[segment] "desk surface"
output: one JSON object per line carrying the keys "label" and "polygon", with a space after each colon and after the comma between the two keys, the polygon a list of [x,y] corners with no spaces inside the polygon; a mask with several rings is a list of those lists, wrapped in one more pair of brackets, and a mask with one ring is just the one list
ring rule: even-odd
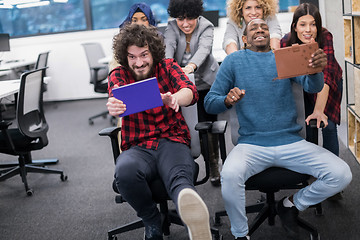
{"label": "desk surface", "polygon": [[[20,87],[20,79],[17,79],[13,80],[8,80],[0,81],[0,99],[14,94],[18,92]],[[44,83],[46,83],[47,84],[51,78],[52,77],[44,77]]]}
{"label": "desk surface", "polygon": [[20,87],[20,80],[18,79],[14,80],[10,80],[0,81],[0,98],[6,97],[14,94],[18,92]]}
{"label": "desk surface", "polygon": [[1,64],[0,65],[0,71],[5,71],[10,70],[27,66],[34,65],[36,62],[36,60],[20,60],[18,61],[11,62],[7,63],[5,62]]}

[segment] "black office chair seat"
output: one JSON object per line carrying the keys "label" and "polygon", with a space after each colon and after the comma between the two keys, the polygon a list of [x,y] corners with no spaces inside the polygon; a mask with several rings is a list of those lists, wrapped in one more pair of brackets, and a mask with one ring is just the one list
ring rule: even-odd
{"label": "black office chair seat", "polygon": [[291,189],[302,188],[308,185],[307,181],[308,181],[311,176],[292,171],[288,169],[277,167],[271,167],[249,178],[246,182],[246,190],[258,190],[265,193],[268,192],[276,192],[282,189]]}
{"label": "black office chair seat", "polygon": [[[265,193],[266,197],[262,196],[258,203],[246,207],[246,213],[258,213],[253,222],[249,226],[249,233],[250,237],[260,226],[268,218],[268,224],[272,226],[275,224],[275,218],[277,214],[276,207],[277,202],[275,199],[275,193],[281,190],[292,189],[301,189],[308,185],[309,175],[303,174],[279,167],[271,167],[249,178],[245,183],[245,190],[256,190]],[[312,240],[320,239],[317,229],[298,216],[298,225],[302,228],[309,232]],[[215,212],[214,226],[221,226],[221,221],[220,217],[227,215],[226,211]],[[315,207],[321,211],[321,204],[313,207]]]}

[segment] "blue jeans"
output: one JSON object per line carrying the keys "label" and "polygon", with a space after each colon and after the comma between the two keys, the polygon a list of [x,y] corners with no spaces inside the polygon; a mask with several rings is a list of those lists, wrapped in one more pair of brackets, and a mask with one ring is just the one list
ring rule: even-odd
{"label": "blue jeans", "polygon": [[152,193],[149,186],[150,182],[160,177],[162,180],[169,195],[177,206],[177,198],[180,191],[185,188],[190,188],[195,190],[194,185],[194,173],[195,163],[188,146],[184,144],[175,142],[165,139],[161,139],[157,150],[147,149],[135,146],[121,153],[117,160],[115,172],[116,185],[120,193],[123,197],[132,207],[137,212],[137,216],[141,218],[145,225],[156,225],[160,224],[160,215],[156,204],[152,198]]}
{"label": "blue jeans", "polygon": [[224,200],[225,208],[228,214],[231,224],[231,228],[232,234],[236,237],[240,237],[245,236],[248,232],[248,228],[245,207],[245,183],[248,178],[264,170],[269,167],[275,166],[282,167],[298,172],[314,176],[317,180],[310,185],[298,191],[293,197],[296,208],[303,212],[308,206],[314,205],[343,190],[350,182],[352,178],[352,174],[349,167],[345,162],[329,151],[319,146],[304,140],[290,144],[272,147],[265,147],[247,144],[237,144],[228,156],[225,162],[221,173],[222,189],[222,195]]}

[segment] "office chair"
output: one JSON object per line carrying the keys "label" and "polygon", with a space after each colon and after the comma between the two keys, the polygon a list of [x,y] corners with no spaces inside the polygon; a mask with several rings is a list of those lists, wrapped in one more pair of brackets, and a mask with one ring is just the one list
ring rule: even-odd
{"label": "office chair", "polygon": [[[201,155],[201,149],[208,149],[208,144],[207,133],[211,128],[211,122],[207,122],[197,123],[197,107],[196,104],[188,107],[182,107],[182,112],[184,116],[191,133],[191,153],[195,160]],[[170,224],[184,225],[183,224],[175,209],[168,210],[168,201],[171,200],[167,193],[164,185],[160,178],[150,183],[150,187],[153,194],[154,201],[158,203],[162,216],[163,222],[162,226],[164,235],[167,236],[170,234]],[[111,127],[113,128],[106,128],[99,132],[99,136],[110,136],[114,161],[115,162],[120,153],[118,141],[118,134],[121,128]],[[143,227],[144,225],[140,219],[108,231],[108,239],[113,240],[117,239],[116,235],[122,233]],[[195,181],[195,185],[206,183],[209,178],[209,155],[208,151],[204,151],[203,155],[205,168],[205,175],[202,179],[198,180],[199,166],[196,162]],[[118,192],[117,188],[114,180],[113,185],[113,190],[118,194],[115,199],[116,203],[122,203],[126,202]],[[214,228],[210,228],[215,240],[219,240],[223,238],[219,233],[218,229]]]}
{"label": "office chair", "polygon": [[25,189],[28,196],[33,195],[33,190],[28,185],[26,176],[28,172],[32,172],[52,174],[59,174],[62,181],[66,181],[67,177],[62,171],[48,168],[40,162],[37,163],[32,161],[31,154],[32,151],[39,150],[48,145],[47,130],[48,132],[49,127],[46,121],[43,109],[42,86],[43,80],[44,68],[23,73],[21,76],[20,90],[18,96],[18,101],[16,117],[17,121],[17,128],[9,128],[11,122],[0,121],[1,132],[0,139],[0,152],[3,153],[18,156],[18,162],[16,166],[13,164],[4,164],[0,165],[0,168],[6,168],[0,171],[0,182],[19,174],[20,175],[25,186]]}
{"label": "office chair", "polygon": [[[98,43],[83,43],[82,45],[84,48],[90,70],[90,83],[94,85],[94,91],[98,93],[108,93],[107,89],[108,87],[108,83],[107,79],[109,70],[107,65],[98,63],[98,60],[105,57],[105,55],[101,45]],[[90,125],[93,125],[94,123],[93,119],[100,117],[106,118],[108,114],[108,111],[104,111],[100,113],[93,116],[89,117],[88,121]],[[114,126],[116,122],[116,117],[111,117],[110,121]]]}
{"label": "office chair", "polygon": [[[35,65],[35,68],[34,69],[46,68],[47,66],[48,59],[49,53],[51,51],[47,51],[47,52],[40,53],[38,56],[37,61]],[[45,77],[46,75],[46,69],[45,71]]]}
{"label": "office chair", "polygon": [[[310,176],[306,174],[302,174],[280,167],[271,167],[249,178],[245,184],[245,188],[247,191],[254,190],[265,193],[266,197],[262,196],[258,203],[246,207],[246,213],[258,213],[253,222],[249,224],[249,231],[248,235],[251,236],[267,218],[269,225],[275,225],[275,218],[277,214],[276,207],[275,193],[281,190],[300,189],[307,186],[309,183]],[[297,109],[298,116],[297,123],[304,126],[300,133],[305,139],[305,114],[303,92],[302,88],[298,83],[293,83],[293,91]],[[215,134],[219,134],[221,157],[224,163],[226,156],[224,133],[227,127],[218,123],[214,123],[212,129]],[[235,106],[230,111],[230,116],[231,136],[233,144],[236,145],[239,136],[238,133],[239,125],[236,113]],[[320,239],[320,236],[316,228],[299,217],[298,220],[298,225],[310,233],[311,239],[316,240]],[[226,210],[215,213],[214,226],[221,226],[221,216],[227,216]],[[315,206],[317,215],[322,215],[322,208],[320,203]],[[315,119],[315,124],[312,120],[311,125],[315,125],[313,131],[317,131]],[[317,144],[317,140],[313,143]]]}
{"label": "office chair", "polygon": [[[47,51],[47,52],[40,53],[38,56],[37,61],[35,65],[34,69],[47,68],[49,66],[47,65],[49,53],[51,51]],[[46,92],[47,90],[47,85],[44,81],[43,86],[43,92]],[[46,75],[46,69],[44,71],[44,78]]]}
{"label": "office chair", "polygon": [[[34,69],[45,68],[47,67],[47,63],[49,52],[39,53]],[[9,120],[14,120],[16,117],[16,108],[17,102],[16,95],[15,93],[15,98],[13,102],[11,104],[7,104],[9,108],[6,112],[6,117],[4,117],[4,119]],[[43,92],[46,92],[47,90],[47,85],[44,81],[43,86]],[[46,71],[45,69],[45,73],[44,78],[46,75]],[[19,72],[20,74],[24,72]],[[25,72],[27,72],[26,70]]]}
{"label": "office chair", "polygon": [[203,11],[203,13],[201,15],[211,22],[214,26],[214,27],[218,27],[219,25],[219,10],[212,10],[208,11]]}

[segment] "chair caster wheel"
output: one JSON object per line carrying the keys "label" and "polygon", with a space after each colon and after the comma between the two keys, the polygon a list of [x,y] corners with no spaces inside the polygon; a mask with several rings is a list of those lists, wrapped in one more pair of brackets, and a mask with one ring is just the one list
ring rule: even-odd
{"label": "chair caster wheel", "polygon": [[95,123],[91,120],[88,121],[89,125],[93,125]]}
{"label": "chair caster wheel", "polygon": [[102,115],[102,116],[105,120],[107,117],[107,113],[106,115]]}
{"label": "chair caster wheel", "polygon": [[33,191],[34,190],[30,189],[26,191],[27,196],[32,196],[33,195]]}
{"label": "chair caster wheel", "polygon": [[68,176],[63,174],[62,173],[60,177],[61,181],[66,181],[68,178]]}
{"label": "chair caster wheel", "polygon": [[117,236],[110,236],[109,235],[108,240],[117,240],[118,239]]}

